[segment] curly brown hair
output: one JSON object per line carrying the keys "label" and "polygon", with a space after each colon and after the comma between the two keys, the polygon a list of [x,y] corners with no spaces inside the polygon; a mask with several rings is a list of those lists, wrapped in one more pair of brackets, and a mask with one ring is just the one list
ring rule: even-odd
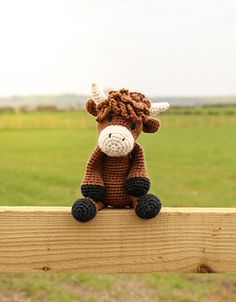
{"label": "curly brown hair", "polygon": [[96,117],[97,122],[102,122],[110,116],[120,116],[128,120],[139,121],[145,121],[150,115],[151,106],[151,102],[146,98],[144,94],[137,92],[130,92],[126,89],[122,89],[118,91],[110,91],[107,98],[97,104],[91,99],[88,100],[86,104],[86,108],[88,112]]}

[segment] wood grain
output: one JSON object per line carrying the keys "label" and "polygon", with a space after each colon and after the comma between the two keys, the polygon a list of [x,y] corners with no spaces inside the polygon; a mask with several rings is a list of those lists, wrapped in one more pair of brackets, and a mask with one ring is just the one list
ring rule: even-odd
{"label": "wood grain", "polygon": [[133,210],[122,210],[108,209],[100,211],[92,222],[84,223],[79,223],[72,218],[68,207],[0,207],[0,272],[74,271],[85,272],[126,273],[151,272],[195,272],[201,273],[224,272],[236,272],[236,208],[163,208],[160,214],[155,219],[146,221],[136,217]]}

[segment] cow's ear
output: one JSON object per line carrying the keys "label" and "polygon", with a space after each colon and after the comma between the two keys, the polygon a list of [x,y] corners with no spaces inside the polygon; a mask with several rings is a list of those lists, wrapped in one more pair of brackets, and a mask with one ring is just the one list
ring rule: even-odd
{"label": "cow's ear", "polygon": [[143,123],[143,132],[148,133],[152,133],[157,132],[160,127],[160,121],[156,119],[152,118],[147,118]]}
{"label": "cow's ear", "polygon": [[89,99],[86,103],[86,110],[92,115],[96,117],[97,115],[97,106],[94,100],[93,99]]}

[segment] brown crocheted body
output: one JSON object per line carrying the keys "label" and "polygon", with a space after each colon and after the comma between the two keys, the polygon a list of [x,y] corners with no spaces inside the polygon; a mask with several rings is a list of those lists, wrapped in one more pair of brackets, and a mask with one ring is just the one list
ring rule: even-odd
{"label": "brown crocheted body", "polygon": [[123,126],[128,130],[133,137],[135,143],[132,151],[127,156],[117,157],[112,157],[108,156],[109,152],[104,153],[98,145],[91,155],[89,159],[84,177],[82,182],[81,189],[83,196],[93,199],[96,203],[98,209],[109,206],[119,208],[123,208],[127,206],[135,206],[138,197],[148,191],[150,184],[146,168],[143,149],[136,141],[141,132],[152,133],[156,132],[160,126],[159,121],[151,117],[151,103],[143,94],[136,92],[130,92],[125,89],[118,91],[110,91],[108,97],[97,103],[92,99],[88,100],[86,104],[86,108],[89,113],[96,117],[98,124],[98,134],[100,135],[105,128],[109,126]]}
{"label": "brown crocheted body", "polygon": [[130,166],[131,161],[130,156],[120,157],[110,157],[104,154],[103,155],[102,163],[103,161],[102,170],[102,177],[106,188],[106,192],[104,197],[102,201],[106,206],[110,205],[117,208],[123,208],[127,206],[131,205],[131,196],[128,196],[125,191],[124,185],[127,178]]}
{"label": "brown crocheted body", "polygon": [[129,155],[122,157],[111,157],[102,152],[98,146],[92,154],[87,165],[86,172],[83,180],[81,185],[96,185],[105,186],[106,190],[105,196],[100,200],[105,206],[110,206],[118,208],[123,208],[132,205],[135,200],[133,196],[128,195],[125,190],[125,184],[126,180],[135,177],[143,177],[148,178],[144,157],[143,150],[139,144],[135,143],[134,149]]}

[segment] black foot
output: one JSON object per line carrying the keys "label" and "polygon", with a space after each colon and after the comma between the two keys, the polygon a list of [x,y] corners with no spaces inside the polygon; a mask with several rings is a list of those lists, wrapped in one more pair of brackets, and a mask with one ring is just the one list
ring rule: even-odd
{"label": "black foot", "polygon": [[96,207],[92,201],[88,198],[84,198],[76,200],[72,206],[71,212],[73,217],[78,221],[82,222],[86,222],[90,220],[96,216]]}
{"label": "black foot", "polygon": [[161,202],[155,195],[149,194],[145,194],[147,195],[142,196],[139,198],[136,206],[135,211],[137,215],[138,216],[143,219],[150,219],[155,217],[159,212],[161,208]]}

